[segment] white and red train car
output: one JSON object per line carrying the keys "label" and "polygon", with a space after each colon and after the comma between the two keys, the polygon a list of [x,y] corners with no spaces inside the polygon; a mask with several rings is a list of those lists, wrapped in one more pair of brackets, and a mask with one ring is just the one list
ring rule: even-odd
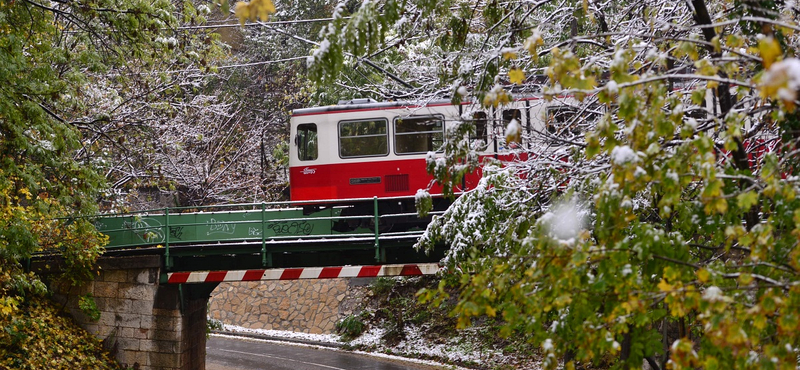
{"label": "white and red train car", "polygon": [[[474,119],[475,130],[473,139],[485,144],[481,156],[493,156],[505,151],[505,132],[507,124],[513,119],[517,120],[521,128],[529,134],[534,131],[547,129],[545,122],[546,113],[552,115],[552,106],[537,98],[517,100],[501,108],[490,110],[481,109],[473,110],[473,104],[454,105],[448,100],[433,101],[423,105],[406,102],[377,102],[367,99],[358,99],[334,105],[294,110],[291,117],[291,138],[289,168],[291,201],[341,200],[357,198],[413,196],[418,189],[431,189],[432,194],[438,191],[426,169],[426,157],[429,152],[441,152],[446,137],[445,129],[462,121],[465,115]],[[467,191],[471,186],[469,181],[465,185]]]}

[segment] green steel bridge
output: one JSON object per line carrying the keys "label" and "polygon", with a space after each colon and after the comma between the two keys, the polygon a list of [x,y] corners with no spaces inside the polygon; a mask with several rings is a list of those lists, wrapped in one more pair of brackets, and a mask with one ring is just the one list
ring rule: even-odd
{"label": "green steel bridge", "polygon": [[352,214],[350,206],[331,206],[331,202],[282,202],[167,208],[127,213],[101,215],[94,220],[96,229],[109,237],[105,255],[114,256],[156,254],[162,256],[163,271],[207,271],[336,266],[400,264],[438,262],[444,254],[444,245],[429,254],[415,250],[413,246],[423,233],[429,219],[419,219],[416,213],[381,213],[379,203],[405,200],[409,198],[376,198],[369,199],[352,199],[339,204],[371,201],[374,205],[372,214]]}

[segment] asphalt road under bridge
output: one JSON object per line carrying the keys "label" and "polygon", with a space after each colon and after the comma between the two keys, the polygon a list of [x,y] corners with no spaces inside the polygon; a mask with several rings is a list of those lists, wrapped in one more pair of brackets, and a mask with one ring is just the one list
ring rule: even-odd
{"label": "asphalt road under bridge", "polygon": [[339,350],[305,346],[284,344],[277,342],[270,341],[212,336],[207,340],[206,355],[206,370],[435,370],[444,368],[415,363],[365,355]]}

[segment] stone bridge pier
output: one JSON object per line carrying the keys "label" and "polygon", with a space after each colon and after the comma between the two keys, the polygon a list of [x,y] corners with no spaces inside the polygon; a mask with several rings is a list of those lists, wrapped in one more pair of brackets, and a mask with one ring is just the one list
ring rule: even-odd
{"label": "stone bridge pier", "polygon": [[[205,369],[206,321],[208,297],[218,283],[191,284],[187,285],[159,284],[162,264],[160,256],[134,256],[130,257],[104,257],[99,260],[96,278],[82,287],[67,290],[54,285],[54,300],[65,307],[82,327],[103,341],[104,346],[112,353],[123,366],[135,369],[165,370],[169,369],[194,370]],[[90,295],[94,298],[100,318],[94,321],[79,308],[80,298]],[[38,261],[31,268],[45,275],[50,268],[46,261]]]}

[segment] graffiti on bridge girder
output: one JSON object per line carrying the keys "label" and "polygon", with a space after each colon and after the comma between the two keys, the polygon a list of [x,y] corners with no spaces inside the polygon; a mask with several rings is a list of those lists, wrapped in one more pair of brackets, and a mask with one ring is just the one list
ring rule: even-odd
{"label": "graffiti on bridge girder", "polygon": [[277,235],[310,235],[313,230],[314,226],[310,223],[306,221],[293,221],[291,222],[275,222],[267,224],[267,229],[273,231]]}
{"label": "graffiti on bridge girder", "polygon": [[152,218],[138,218],[131,221],[123,221],[123,228],[131,229],[136,236],[143,242],[148,243],[159,243],[164,241],[165,239],[164,233],[161,222]]}
{"label": "graffiti on bridge girder", "polygon": [[206,235],[220,234],[224,234],[231,235],[235,233],[236,224],[232,222],[224,221],[219,221],[213,218],[206,222],[209,229]]}
{"label": "graffiti on bridge girder", "polygon": [[169,229],[170,234],[170,238],[176,239],[178,240],[182,240],[184,226],[170,226]]}

